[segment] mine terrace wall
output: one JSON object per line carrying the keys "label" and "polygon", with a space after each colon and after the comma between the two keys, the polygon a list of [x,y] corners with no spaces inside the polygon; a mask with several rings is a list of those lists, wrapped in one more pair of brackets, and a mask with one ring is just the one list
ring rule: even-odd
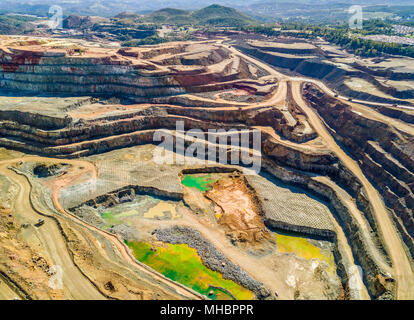
{"label": "mine terrace wall", "polygon": [[[332,205],[345,228],[346,233],[350,236],[350,240],[352,249],[363,269],[365,280],[368,284],[368,290],[373,297],[377,298],[384,294],[389,294],[392,288],[383,286],[380,277],[384,277],[384,273],[377,264],[373,256],[371,248],[367,247],[364,237],[357,223],[344,205],[334,191],[325,185],[314,181],[309,177],[303,174],[297,173],[275,165],[271,161],[265,160],[265,167],[267,171],[277,178],[283,181],[300,187],[310,191],[327,200]],[[76,207],[69,209],[72,212],[84,205],[95,207],[102,205],[110,207],[131,199],[137,194],[147,194],[159,196],[174,200],[182,200],[183,195],[178,193],[172,193],[157,189],[138,186],[127,186],[87,201]],[[324,238],[336,242],[336,234],[329,230],[322,230],[291,225],[281,223],[277,221],[267,220],[265,222],[268,226],[282,230],[300,233]],[[183,170],[182,174],[229,172],[239,171],[238,169],[222,166],[224,167],[192,168]],[[337,244],[336,245],[336,253],[338,262],[343,283],[350,279],[346,269],[342,264],[342,262]]]}
{"label": "mine terrace wall", "polygon": [[[384,123],[365,118],[351,111],[350,107],[339,102],[325,95],[315,86],[309,84],[304,87],[304,95],[312,107],[316,109],[324,119],[336,132],[332,132],[336,139],[345,145],[352,155],[358,159],[364,172],[379,190],[392,214],[395,223],[401,235],[411,254],[414,255],[414,219],[413,215],[414,205],[414,164],[412,150],[400,146],[404,144],[400,139],[401,131],[398,135],[394,129]],[[410,142],[404,142],[412,146],[414,142],[414,137],[405,134],[405,138]]]}
{"label": "mine terrace wall", "polygon": [[398,119],[405,122],[412,124],[414,124],[414,114],[412,114],[405,112],[402,110],[395,109],[383,106],[382,106],[378,108],[377,111],[383,114],[392,118]]}
{"label": "mine terrace wall", "polygon": [[54,130],[61,129],[65,127],[71,123],[71,119],[66,118],[60,118],[43,115],[26,112],[23,112],[15,110],[0,110],[0,119],[21,124],[35,127],[46,130]]}
{"label": "mine terrace wall", "polygon": [[239,72],[225,74],[226,68],[220,72],[213,73],[205,72],[201,69],[195,74],[189,74],[165,70],[155,70],[155,66],[149,63],[134,64],[130,61],[119,60],[115,57],[110,56],[98,58],[80,57],[67,57],[65,53],[53,52],[37,52],[12,49],[11,53],[0,50],[0,84],[2,88],[13,90],[37,92],[62,93],[82,95],[112,95],[129,96],[142,98],[175,95],[191,91],[193,87],[200,91],[199,87],[211,83],[232,81],[239,77]]}
{"label": "mine terrace wall", "polygon": [[[294,185],[314,193],[320,198],[326,200],[332,207],[341,225],[349,240],[353,254],[356,258],[358,264],[360,264],[364,272],[364,281],[367,285],[368,291],[373,298],[379,298],[383,295],[392,295],[393,287],[394,282],[390,279],[386,280],[387,285],[384,285],[383,279],[387,278],[385,271],[381,269],[375,258],[375,253],[373,253],[373,248],[369,247],[365,239],[368,235],[364,234],[359,225],[353,216],[348,210],[334,190],[325,184],[312,180],[309,176],[275,165],[270,161],[264,160],[263,166],[270,174],[284,182]],[[345,269],[341,264],[341,260],[339,262],[341,277],[348,277]],[[297,226],[292,227],[281,225],[283,229],[289,231],[297,231]],[[309,231],[304,229],[305,233]],[[336,256],[340,253],[337,251]]]}
{"label": "mine terrace wall", "polygon": [[[0,132],[5,138],[0,138],[0,145],[18,150],[56,157],[71,158],[90,155],[105,152],[119,148],[128,147],[141,144],[154,144],[153,136],[156,129],[161,128],[175,130],[176,122],[180,120],[184,121],[185,128],[199,128],[205,132],[209,129],[222,129],[227,130],[232,129],[247,130],[247,126],[240,124],[228,124],[217,122],[211,122],[179,116],[170,116],[157,113],[152,116],[150,111],[146,116],[138,116],[134,118],[121,119],[113,122],[101,122],[83,123],[78,126],[70,126],[64,129],[52,131],[46,131],[14,122],[3,121]],[[266,132],[262,132],[262,149],[263,153],[273,159],[276,163],[297,169],[327,175],[354,195],[358,196],[361,186],[357,179],[329,152],[306,152],[280,142]],[[230,144],[230,137],[226,137],[228,144]]]}
{"label": "mine terrace wall", "polygon": [[[0,132],[3,136],[9,139],[8,147],[13,146],[12,140],[18,140],[17,148],[21,148],[47,155],[55,155],[64,154],[69,157],[73,150],[81,151],[94,142],[107,152],[115,145],[122,146],[126,138],[141,135],[138,131],[142,131],[163,128],[175,130],[176,121],[184,121],[185,128],[198,128],[206,132],[210,129],[222,129],[226,130],[235,129],[244,129],[248,127],[241,123],[246,122],[252,125],[265,119],[273,119],[267,114],[260,116],[260,112],[250,111],[244,116],[239,116],[240,123],[224,123],[219,121],[234,114],[229,114],[225,111],[217,113],[208,120],[191,118],[180,115],[168,115],[166,111],[180,114],[177,108],[147,110],[131,114],[127,116],[115,116],[89,122],[82,122],[78,124],[70,125],[62,129],[49,131],[34,127],[36,121],[30,121],[31,125],[21,124],[15,121],[3,120]],[[294,148],[279,142],[266,133],[262,133],[263,149],[280,155],[280,160],[286,163],[299,168],[311,168],[311,164],[324,166],[336,162],[329,153],[302,153]],[[51,125],[60,126],[63,120],[56,118],[56,124]],[[24,114],[25,118],[37,117],[31,114]],[[150,143],[150,136],[141,143]],[[277,122],[274,129],[279,130]],[[133,137],[134,143],[140,143]],[[0,143],[5,143],[3,138]]]}
{"label": "mine terrace wall", "polygon": [[318,58],[310,59],[309,58],[291,55],[282,55],[275,53],[274,54],[258,49],[245,45],[247,46],[236,46],[236,48],[244,53],[255,57],[277,67],[291,70],[310,77],[321,79],[328,77],[330,81],[334,81],[343,77],[346,73],[346,71],[337,67],[333,64],[329,64],[319,60]]}
{"label": "mine terrace wall", "polygon": [[381,91],[385,93],[401,99],[411,99],[414,95],[414,90],[404,90],[400,91],[392,87],[384,85],[375,78],[376,75],[379,75],[396,80],[407,79],[413,79],[413,74],[407,73],[408,74],[395,73],[390,71],[383,75],[384,72],[375,72],[369,68],[355,64],[351,65],[361,71],[347,71],[333,64],[323,61],[316,56],[312,58],[286,54],[281,54],[278,47],[279,53],[275,52],[272,53],[272,48],[258,48],[246,45],[241,45],[235,47],[243,52],[266,62],[276,67],[290,70],[305,76],[322,80],[327,81],[335,86],[336,90],[346,93],[349,96],[363,100],[369,100],[387,103],[395,103],[396,99],[391,99],[369,94],[369,93],[353,90],[343,83],[345,76],[351,76],[364,79],[371,83]]}

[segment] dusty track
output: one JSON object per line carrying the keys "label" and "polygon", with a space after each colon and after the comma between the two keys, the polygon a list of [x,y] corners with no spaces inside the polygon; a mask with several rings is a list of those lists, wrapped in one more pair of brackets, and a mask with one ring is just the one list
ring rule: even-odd
{"label": "dusty track", "polygon": [[[310,108],[302,98],[301,85],[303,81],[311,82],[317,85],[327,94],[333,96],[336,94],[319,80],[295,77],[291,78],[278,72],[268,65],[242,53],[231,47],[230,50],[235,54],[261,67],[281,80],[286,80],[290,79],[292,82],[292,91],[293,97],[306,114],[309,122],[311,125],[328,146],[360,180],[367,193],[368,198],[374,209],[375,214],[380,230],[381,234],[390,253],[393,265],[394,272],[397,282],[397,299],[414,299],[414,273],[411,266],[410,259],[407,254],[395,228],[379,193],[368,180],[363,173],[357,162],[345,153],[339,146],[315,111]],[[391,104],[372,103],[364,101],[355,100],[353,107],[358,103],[365,104],[391,106]],[[378,116],[377,112],[365,109],[364,112],[372,115]],[[346,97],[337,97],[347,104]],[[387,122],[391,124],[398,124],[395,122]],[[409,132],[413,129],[410,127]]]}
{"label": "dusty track", "polygon": [[0,300],[8,300],[21,299],[20,294],[12,287],[13,286],[8,284],[8,280],[3,277],[0,274]]}
{"label": "dusty track", "polygon": [[[281,80],[283,79],[287,80],[298,81],[305,81],[313,83],[317,85],[321,88],[328,94],[333,97],[336,93],[333,91],[321,81],[314,79],[307,78],[303,77],[290,77],[283,74],[277,71],[271,66],[241,52],[231,46],[222,44],[225,48],[229,49],[232,53],[247,60],[256,65],[262,68],[274,76]],[[390,103],[382,103],[353,99],[353,102],[357,104],[377,106],[393,107],[394,105]],[[410,110],[414,110],[414,106],[397,105],[398,108]],[[341,100],[347,103],[349,99],[349,97],[338,95],[337,99]],[[222,39],[221,43],[226,42]],[[228,37],[226,40],[229,40]]]}
{"label": "dusty track", "polygon": [[400,131],[407,133],[414,136],[414,126],[408,124],[400,120],[391,118],[380,113],[376,111],[372,108],[359,104],[351,102],[345,102],[351,106],[353,111],[361,113],[364,116],[370,119],[382,122],[389,125],[394,127]]}
{"label": "dusty track", "polygon": [[397,299],[414,299],[414,275],[409,258],[403,246],[402,241],[398,236],[398,233],[393,224],[390,216],[379,193],[368,180],[363,173],[357,162],[345,153],[336,142],[315,111],[306,104],[302,97],[300,80],[292,83],[293,97],[306,114],[310,123],[313,127],[335,153],[338,157],[353,173],[361,182],[367,194],[369,200],[373,207],[376,219],[378,223],[381,234],[389,251],[393,265],[394,272],[397,282]]}
{"label": "dusty track", "polygon": [[[225,46],[234,54],[268,71],[271,75],[280,80],[278,88],[269,100],[253,105],[253,107],[266,106],[271,106],[281,102],[286,95],[287,81],[292,81],[292,91],[293,97],[306,114],[309,122],[326,144],[351,171],[358,177],[366,191],[370,202],[373,206],[376,218],[384,241],[389,250],[393,264],[394,274],[397,281],[397,299],[414,299],[414,274],[406,252],[379,193],[371,184],[363,173],[357,162],[345,153],[336,142],[316,112],[308,106],[302,97],[301,88],[302,81],[309,81],[318,85],[327,93],[332,96],[335,94],[320,81],[297,78],[290,78],[278,72],[268,65],[239,52],[235,48]],[[99,299],[104,298],[81,273],[74,264],[67,249],[66,244],[55,223],[46,223],[39,231],[47,250],[55,263],[67,267],[64,272],[69,278],[64,280],[65,286],[73,299]],[[78,166],[82,166],[85,174],[90,173],[91,180],[97,178],[98,174],[95,166],[91,162],[80,160],[66,160],[31,156],[7,161],[0,161],[0,171],[18,184],[20,190],[15,209],[25,215],[32,224],[40,217],[30,202],[30,194],[31,188],[26,178],[7,169],[8,166],[19,161],[38,161],[49,163],[65,162]],[[201,297],[192,291],[166,278],[149,268],[136,261],[127,248],[117,236],[90,225],[67,212],[59,202],[59,189],[71,183],[70,179],[64,180],[54,187],[52,197],[54,205],[59,212],[79,225],[99,233],[114,244],[124,259],[142,272],[150,275],[155,279],[173,288],[182,295],[191,299],[197,299]],[[381,121],[387,120],[378,113],[364,106],[355,103],[351,105],[355,110],[373,118],[377,118]],[[395,126],[400,123],[396,120],[390,119],[389,124]],[[406,126],[404,131],[412,132],[412,127]],[[348,258],[352,261],[352,252],[347,251]],[[346,242],[345,236],[340,234],[342,242]],[[354,215],[358,218],[360,212],[355,210]],[[354,203],[348,203],[349,207],[354,207]],[[345,97],[337,97],[342,101]],[[390,105],[374,103],[376,105]]]}
{"label": "dusty track", "polygon": [[[67,293],[66,299],[104,299],[104,297],[83,275],[75,265],[67,249],[65,241],[57,225],[49,221],[40,228],[38,228],[36,234],[54,264],[62,267],[62,277],[65,293]],[[7,169],[9,162],[0,162],[0,172],[8,177],[17,184],[20,190],[16,199],[14,209],[17,212],[25,219],[26,223],[35,224],[40,216],[33,208],[30,202],[30,186],[26,178],[12,171]]]}
{"label": "dusty track", "polygon": [[[56,224],[54,223],[47,223],[38,230],[44,236],[43,241],[51,255],[56,260],[56,264],[61,265],[65,275],[68,279],[63,281],[73,293],[71,299],[102,299],[104,298],[81,273],[74,264],[67,250],[65,242]],[[201,299],[201,295],[161,275],[157,272],[146,266],[138,262],[130,253],[127,247],[120,240],[117,236],[90,225],[78,218],[66,212],[58,200],[59,189],[65,185],[61,184],[53,192],[53,202],[57,210],[76,223],[100,233],[114,244],[124,259],[142,272],[148,274],[156,280],[169,286],[175,289],[177,293],[189,299]],[[26,178],[6,168],[20,161],[37,161],[45,163],[61,163],[62,159],[57,159],[33,156],[4,161],[0,161],[0,173],[4,174],[14,181],[19,185],[20,190],[15,210],[21,213],[27,214],[28,221],[31,223],[36,223],[39,216],[30,203],[30,197],[31,187]],[[97,177],[97,172],[95,166],[91,163],[87,161],[77,160],[65,160],[63,162],[83,167],[85,172],[90,171],[92,179]]]}
{"label": "dusty track", "polygon": [[[291,80],[296,81],[310,82],[315,84],[321,88],[323,89],[323,91],[331,96],[335,96],[336,93],[330,89],[326,84],[321,81],[314,79],[307,78],[301,77],[292,77]],[[367,105],[377,106],[394,107],[394,105],[390,103],[384,103],[368,101],[360,100],[356,99],[352,99],[353,102],[358,104]],[[343,102],[348,103],[349,101],[349,97],[339,95],[335,98]],[[414,110],[414,107],[411,106],[397,105],[398,108],[410,110]]]}

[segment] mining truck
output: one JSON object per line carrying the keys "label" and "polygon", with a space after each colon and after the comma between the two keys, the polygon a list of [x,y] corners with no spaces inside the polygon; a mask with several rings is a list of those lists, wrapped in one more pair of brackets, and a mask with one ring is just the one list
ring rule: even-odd
{"label": "mining truck", "polygon": [[36,227],[40,227],[40,226],[44,225],[45,221],[43,219],[39,219],[37,223],[35,225]]}

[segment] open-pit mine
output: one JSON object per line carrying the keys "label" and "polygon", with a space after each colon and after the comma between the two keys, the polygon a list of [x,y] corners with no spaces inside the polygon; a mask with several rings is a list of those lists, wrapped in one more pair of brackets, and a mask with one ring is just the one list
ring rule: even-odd
{"label": "open-pit mine", "polygon": [[[13,36],[0,36],[0,299],[211,299],[215,300],[288,299],[414,299],[414,60],[410,58],[360,59],[318,40],[311,42],[241,33],[199,34],[199,40],[126,48],[72,39]],[[204,149],[206,161],[191,155]],[[253,142],[253,132],[259,132],[259,146]],[[252,163],[260,159],[260,170],[252,170]],[[172,147],[161,147],[168,140],[173,141]],[[160,147],[165,161],[159,160]],[[252,162],[240,161],[249,156]],[[248,144],[238,143],[245,137]]]}

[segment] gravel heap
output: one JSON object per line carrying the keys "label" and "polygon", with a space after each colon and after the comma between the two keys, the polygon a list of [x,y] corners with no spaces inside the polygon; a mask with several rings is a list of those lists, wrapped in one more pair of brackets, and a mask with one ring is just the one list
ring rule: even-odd
{"label": "gravel heap", "polygon": [[128,225],[124,224],[118,224],[120,225],[115,225],[110,228],[108,232],[115,233],[121,236],[122,239],[129,240],[138,240],[140,239],[138,231],[134,228]]}
{"label": "gravel heap", "polygon": [[231,280],[239,284],[255,293],[258,299],[264,299],[270,296],[270,291],[264,287],[262,283],[252,278],[237,265],[228,260],[223,253],[219,251],[201,235],[199,231],[187,227],[179,226],[175,226],[171,228],[158,229],[153,232],[159,241],[167,242],[173,244],[186,244],[192,248],[196,249],[204,264],[209,268],[214,271],[220,272],[224,278]]}

